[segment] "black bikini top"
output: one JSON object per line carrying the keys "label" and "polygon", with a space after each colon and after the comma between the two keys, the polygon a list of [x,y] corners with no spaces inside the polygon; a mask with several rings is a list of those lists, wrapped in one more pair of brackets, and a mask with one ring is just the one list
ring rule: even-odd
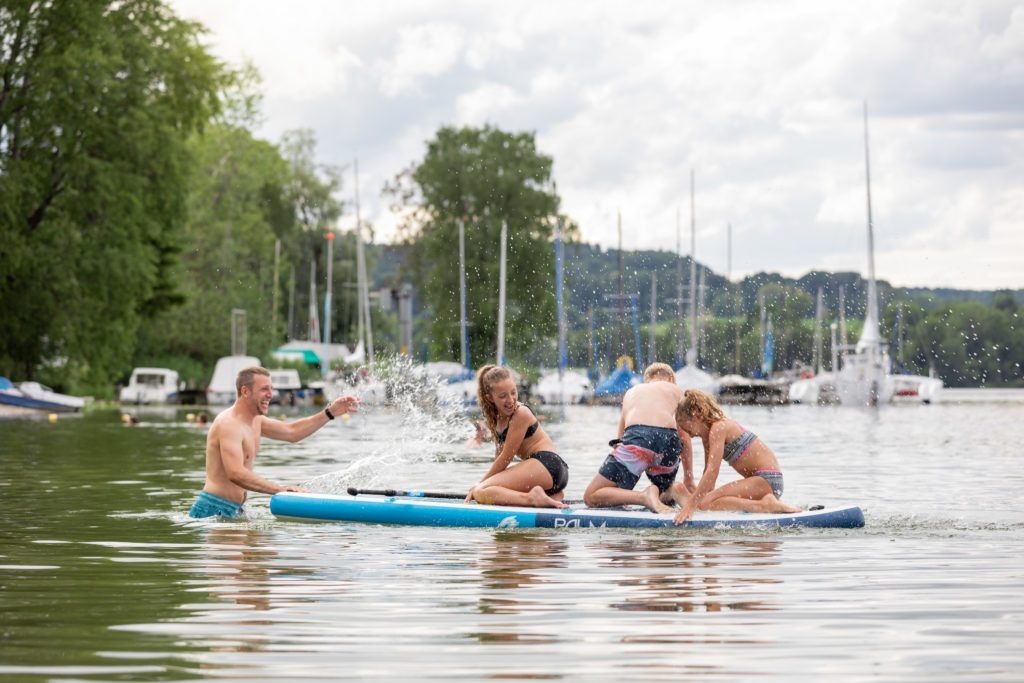
{"label": "black bikini top", "polygon": [[[528,439],[534,435],[539,427],[539,420],[537,420],[528,428],[524,435],[523,440]],[[498,433],[497,438],[498,443],[504,443],[507,437],[508,431],[510,427],[511,417],[510,418],[509,425],[502,431]],[[517,405],[516,410],[517,411],[519,406]],[[516,414],[514,410],[513,415]]]}

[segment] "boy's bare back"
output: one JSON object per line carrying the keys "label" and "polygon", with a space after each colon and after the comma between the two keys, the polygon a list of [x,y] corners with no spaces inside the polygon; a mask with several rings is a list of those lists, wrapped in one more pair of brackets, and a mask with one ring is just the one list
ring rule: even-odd
{"label": "boy's bare back", "polygon": [[636,386],[627,391],[623,399],[620,427],[620,431],[631,425],[644,425],[676,429],[675,411],[676,407],[683,397],[682,389],[673,381],[655,379]]}

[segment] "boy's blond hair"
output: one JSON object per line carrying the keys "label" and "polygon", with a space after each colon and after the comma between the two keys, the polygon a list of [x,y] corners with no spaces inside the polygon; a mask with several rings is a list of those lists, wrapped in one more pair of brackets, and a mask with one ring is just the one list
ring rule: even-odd
{"label": "boy's blond hair", "polygon": [[653,378],[659,376],[663,376],[674,383],[675,379],[674,371],[667,363],[656,362],[649,365],[644,372],[644,381],[647,382]]}
{"label": "boy's blond hair", "polygon": [[697,418],[709,426],[715,422],[725,419],[725,414],[712,396],[697,389],[686,389],[684,393],[684,397],[676,407],[676,420],[687,417]]}

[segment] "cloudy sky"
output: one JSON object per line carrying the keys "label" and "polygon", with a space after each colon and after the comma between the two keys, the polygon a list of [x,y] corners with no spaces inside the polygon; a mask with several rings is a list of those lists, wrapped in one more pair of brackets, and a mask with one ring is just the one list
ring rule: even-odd
{"label": "cloudy sky", "polygon": [[[625,247],[676,250],[678,212],[682,215],[684,251],[689,252],[690,171],[696,172],[697,259],[724,274],[727,268],[727,225],[733,225],[733,277],[764,270],[799,276],[812,269],[866,271],[866,219],[862,106],[868,101],[877,274],[897,285],[973,288],[1024,287],[1024,2],[962,1],[624,2],[371,2],[232,0],[171,0],[179,14],[206,24],[211,50],[228,62],[252,61],[264,77],[264,122],[258,134],[275,142],[289,129],[310,128],[317,134],[319,160],[345,166],[358,156],[364,213],[384,240],[392,236],[394,220],[380,191],[384,181],[423,156],[426,142],[441,125],[495,125],[507,130],[535,130],[540,149],[554,158],[554,172],[565,211],[580,223],[584,241],[616,245],[616,211],[622,211]],[[353,186],[349,173],[344,190],[348,200]]]}

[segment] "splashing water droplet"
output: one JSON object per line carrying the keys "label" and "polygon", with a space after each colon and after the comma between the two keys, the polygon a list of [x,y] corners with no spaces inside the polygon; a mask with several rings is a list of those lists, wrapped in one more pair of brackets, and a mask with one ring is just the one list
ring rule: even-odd
{"label": "splashing water droplet", "polygon": [[471,436],[473,429],[468,417],[467,402],[475,399],[475,383],[471,380],[453,382],[404,356],[378,358],[372,370],[360,368],[351,379],[331,379],[324,390],[328,400],[350,393],[364,401],[359,411],[365,413],[380,410],[394,412],[392,419],[397,428],[388,432],[389,441],[340,470],[316,477],[305,483],[304,487],[316,492],[337,494],[344,493],[349,487],[368,488],[392,487],[396,482],[380,480],[381,473],[401,472],[411,463],[435,461],[440,456],[450,456],[452,443],[461,443]]}

